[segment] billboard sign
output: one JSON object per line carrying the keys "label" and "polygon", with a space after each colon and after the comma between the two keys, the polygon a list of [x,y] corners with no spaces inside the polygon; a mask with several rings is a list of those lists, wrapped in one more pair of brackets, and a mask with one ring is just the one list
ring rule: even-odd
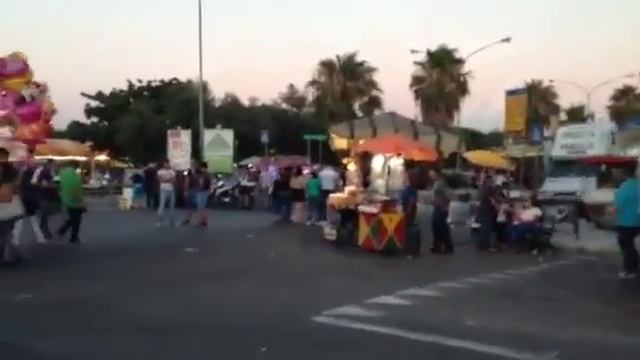
{"label": "billboard sign", "polygon": [[191,161],[192,144],[191,139],[191,130],[171,129],[167,131],[167,157],[173,169],[178,170],[184,170],[189,169]]}
{"label": "billboard sign", "polygon": [[204,158],[207,163],[209,172],[224,173],[231,173],[233,169],[234,151],[234,133],[233,129],[221,129],[206,129],[204,135]]}
{"label": "billboard sign", "polygon": [[528,97],[526,88],[519,88],[517,89],[507,90],[505,94],[505,118],[504,131],[509,134],[523,137],[526,133],[527,127]]}

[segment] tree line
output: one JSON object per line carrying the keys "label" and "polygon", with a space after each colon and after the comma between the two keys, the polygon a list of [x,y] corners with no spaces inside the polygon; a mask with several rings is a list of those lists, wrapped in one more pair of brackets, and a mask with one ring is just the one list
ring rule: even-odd
{"label": "tree line", "polygon": [[[355,132],[352,120],[359,117],[369,117],[384,111],[383,91],[376,80],[377,68],[367,61],[360,58],[357,51],[320,60],[311,79],[301,87],[290,83],[277,98],[265,103],[252,96],[246,104],[234,94],[228,93],[216,98],[208,85],[176,78],[155,80],[129,80],[122,88],[115,88],[107,92],[81,93],[86,102],[84,113],[88,121],[73,121],[58,135],[81,141],[90,141],[97,150],[106,150],[116,157],[127,158],[137,165],[161,159],[166,152],[166,130],[174,128],[197,128],[198,86],[203,86],[205,95],[204,123],[207,128],[218,126],[235,129],[236,138],[237,159],[265,153],[260,140],[261,130],[268,130],[270,135],[269,151],[286,154],[306,154],[306,145],[302,135],[326,133],[329,126],[342,122],[348,122],[352,140]],[[436,148],[440,153],[441,131],[454,129],[454,120],[470,90],[470,72],[465,69],[465,61],[454,48],[442,45],[434,49],[427,49],[423,58],[415,63],[415,70],[409,77],[408,86],[419,109],[424,123],[433,127],[436,133]],[[534,121],[549,125],[551,118],[564,112],[567,122],[585,122],[590,118],[583,103],[562,110],[558,102],[559,97],[554,85],[540,80],[534,79],[526,83]],[[636,86],[624,85],[613,92],[608,109],[611,119],[620,125],[640,114],[640,92]],[[487,135],[468,129],[457,129],[468,149],[501,146],[503,138],[499,131]],[[198,154],[199,134],[193,131],[194,154]],[[330,154],[328,145],[324,144],[326,154]]]}

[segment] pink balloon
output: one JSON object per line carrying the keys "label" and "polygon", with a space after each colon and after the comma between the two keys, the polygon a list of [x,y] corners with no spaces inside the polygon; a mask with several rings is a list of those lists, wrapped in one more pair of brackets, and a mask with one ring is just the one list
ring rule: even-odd
{"label": "pink balloon", "polygon": [[19,93],[12,91],[0,91],[0,110],[11,112],[15,109],[16,105],[21,97]]}
{"label": "pink balloon", "polygon": [[39,121],[41,119],[43,111],[43,104],[41,99],[37,100],[17,107],[14,112],[24,125]]}
{"label": "pink balloon", "polygon": [[26,74],[29,70],[29,66],[27,62],[22,58],[13,54],[5,57],[0,57],[0,79],[4,78],[5,79],[13,77],[20,76]]}

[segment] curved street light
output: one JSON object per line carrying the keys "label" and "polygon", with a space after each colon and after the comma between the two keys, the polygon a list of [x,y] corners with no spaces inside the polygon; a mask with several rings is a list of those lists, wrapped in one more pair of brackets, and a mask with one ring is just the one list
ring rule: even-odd
{"label": "curved street light", "polygon": [[558,83],[571,85],[579,89],[584,92],[585,96],[585,110],[587,117],[591,117],[591,106],[590,106],[592,94],[597,90],[601,88],[606,85],[625,79],[633,78],[637,75],[630,73],[603,81],[593,86],[589,87],[583,85],[573,81],[568,80],[556,79],[548,79],[549,83],[553,84]]}

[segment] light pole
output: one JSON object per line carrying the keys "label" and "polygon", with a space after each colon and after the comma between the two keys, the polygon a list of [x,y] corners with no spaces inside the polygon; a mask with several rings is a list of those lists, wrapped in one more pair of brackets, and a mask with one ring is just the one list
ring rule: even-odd
{"label": "light pole", "polygon": [[198,0],[198,32],[199,64],[198,98],[198,119],[199,135],[200,159],[204,161],[204,143],[205,145],[204,136],[204,95],[203,72],[203,62],[202,29],[202,1]]}
{"label": "light pole", "polygon": [[626,74],[626,75],[615,77],[601,82],[591,87],[588,87],[573,81],[556,79],[549,79],[548,81],[552,84],[559,83],[571,85],[579,89],[584,92],[585,96],[585,114],[588,118],[592,117],[591,106],[591,98],[594,92],[602,87],[611,83],[625,79],[631,78],[635,77],[635,74]]}

